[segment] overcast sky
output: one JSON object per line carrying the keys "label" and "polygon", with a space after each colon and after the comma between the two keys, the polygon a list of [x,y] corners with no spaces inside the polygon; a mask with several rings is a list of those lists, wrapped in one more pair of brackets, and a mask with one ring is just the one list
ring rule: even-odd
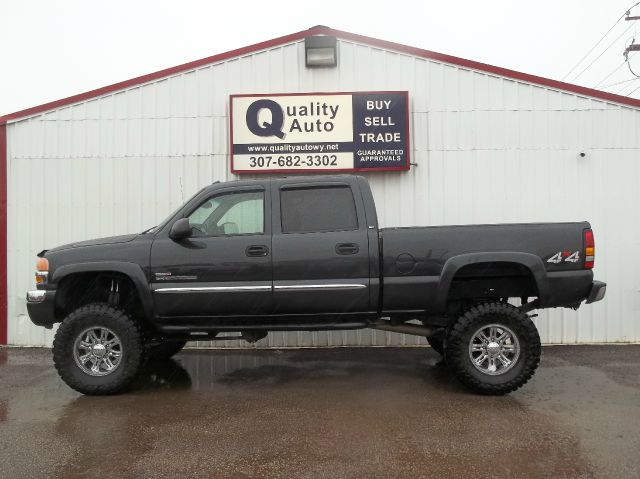
{"label": "overcast sky", "polygon": [[[623,62],[623,50],[640,30],[640,22],[615,21],[635,2],[628,0],[538,0],[534,2],[519,2],[503,0],[485,1],[326,0],[322,1],[286,0],[216,2],[199,0],[109,0],[1,0],[0,40],[3,69],[0,78],[0,115],[182,63],[297,31],[319,24],[561,80],[569,71],[615,23],[614,29],[599,46],[566,80],[571,80],[589,66],[574,82],[592,87],[600,83],[610,92],[627,94],[638,88],[632,95],[640,98],[640,80],[634,77]],[[640,53],[631,65],[640,74]],[[640,5],[631,12],[640,16]],[[602,52],[601,57],[588,66]]]}

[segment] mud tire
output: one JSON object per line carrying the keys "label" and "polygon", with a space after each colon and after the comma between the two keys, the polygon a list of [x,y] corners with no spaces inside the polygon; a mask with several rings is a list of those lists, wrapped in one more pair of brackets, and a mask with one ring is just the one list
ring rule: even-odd
{"label": "mud tire", "polygon": [[[540,338],[535,325],[527,315],[516,307],[504,302],[480,303],[469,309],[456,320],[449,329],[447,337],[445,356],[447,364],[452,373],[469,389],[477,393],[488,395],[503,395],[516,390],[524,385],[533,375],[539,364],[541,355],[541,347]],[[469,352],[469,345],[473,335],[481,326],[489,324],[502,324],[510,329],[516,335],[520,345],[520,353],[515,365],[501,375],[489,375],[479,370],[472,364]]]}
{"label": "mud tire", "polygon": [[[145,359],[145,353],[140,326],[125,311],[105,303],[91,303],[75,310],[67,316],[57,330],[53,344],[53,359],[55,367],[65,383],[78,392],[88,395],[109,395],[119,393],[127,389],[138,373]],[[120,340],[122,347],[122,356],[116,370],[104,376],[92,376],[84,372],[75,362],[73,349],[77,337],[88,328],[101,326],[106,327],[115,333]]]}

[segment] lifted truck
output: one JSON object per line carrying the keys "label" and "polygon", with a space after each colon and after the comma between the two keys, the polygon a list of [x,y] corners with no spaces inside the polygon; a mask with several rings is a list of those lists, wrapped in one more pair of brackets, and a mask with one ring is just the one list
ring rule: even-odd
{"label": "lifted truck", "polygon": [[584,300],[589,303],[603,299],[607,285],[593,280],[594,238],[588,222],[388,228],[379,229],[373,196],[365,178],[357,176],[316,176],[215,183],[203,189],[159,225],[142,233],[80,242],[41,252],[37,261],[36,290],[27,293],[28,313],[35,324],[49,328],[61,321],[54,340],[53,359],[60,376],[71,387],[85,394],[112,394],[126,389],[147,357],[167,358],[181,350],[187,340],[216,340],[223,331],[253,342],[265,337],[269,331],[336,330],[367,328],[424,336],[463,384],[480,394],[507,394],[529,381],[540,362],[541,348],[538,332],[528,313],[535,309],[557,307],[578,308]]}

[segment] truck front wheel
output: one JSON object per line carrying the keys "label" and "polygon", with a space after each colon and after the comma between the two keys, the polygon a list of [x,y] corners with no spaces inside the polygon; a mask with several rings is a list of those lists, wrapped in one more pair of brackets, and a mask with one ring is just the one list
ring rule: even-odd
{"label": "truck front wheel", "polygon": [[133,381],[143,363],[144,349],[141,331],[137,323],[124,311],[104,303],[93,303],[78,308],[65,318],[56,333],[53,345],[53,358],[55,367],[65,383],[75,390],[88,395],[106,395],[121,392]]}
{"label": "truck front wheel", "polygon": [[478,393],[493,395],[506,394],[519,388],[531,378],[539,364],[541,353],[541,346],[538,332],[534,324],[526,313],[507,303],[495,302],[478,304],[467,311],[455,321],[449,330],[447,338],[446,359],[447,364],[454,374],[465,386]]}

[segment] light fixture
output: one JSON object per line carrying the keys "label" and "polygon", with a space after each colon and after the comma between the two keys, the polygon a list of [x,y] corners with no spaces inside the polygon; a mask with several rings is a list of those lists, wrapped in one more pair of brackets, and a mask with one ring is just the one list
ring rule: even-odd
{"label": "light fixture", "polygon": [[336,37],[324,35],[318,35],[314,36],[305,37],[305,59],[307,67],[333,67],[337,66],[337,44]]}

